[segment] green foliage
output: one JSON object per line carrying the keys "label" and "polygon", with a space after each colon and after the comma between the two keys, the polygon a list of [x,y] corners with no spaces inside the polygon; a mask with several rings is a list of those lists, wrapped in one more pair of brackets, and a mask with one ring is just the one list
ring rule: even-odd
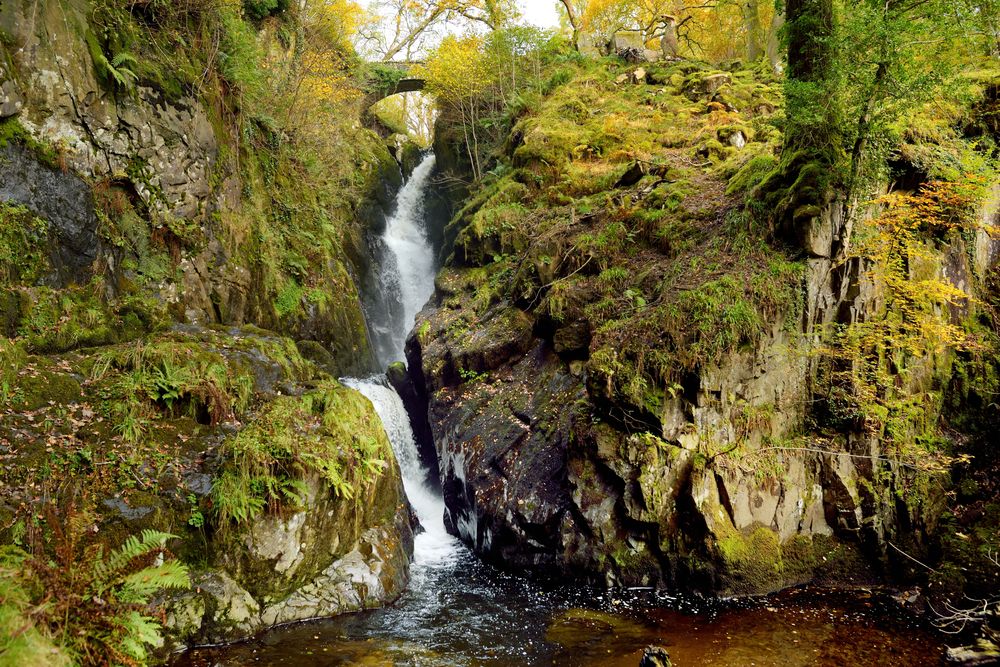
{"label": "green foliage", "polygon": [[404,68],[382,63],[373,63],[368,65],[364,72],[364,86],[366,91],[372,93],[383,93],[386,91],[394,90],[399,82],[407,76],[407,72]]}
{"label": "green foliage", "polygon": [[274,306],[279,317],[282,317],[300,308],[304,292],[301,286],[295,280],[289,280],[278,294]]}
{"label": "green foliage", "polygon": [[478,372],[473,369],[460,368],[458,372],[463,382],[469,383],[484,382],[488,379],[489,375],[488,372]]}
{"label": "green foliage", "polygon": [[7,553],[0,553],[0,662],[11,667],[69,667],[74,663],[44,627],[34,623],[31,617],[33,609],[29,593],[20,582],[19,571],[23,561],[22,554],[5,547]]}
{"label": "green foliage", "polygon": [[256,33],[251,26],[244,22],[238,13],[229,9],[224,9],[220,12],[219,19],[222,32],[218,67],[221,75],[238,93],[238,104],[242,107],[253,108],[265,93],[266,73],[260,66],[263,56],[258,43]]}
{"label": "green foliage", "polygon": [[266,509],[273,511],[303,506],[309,489],[304,479],[315,474],[339,496],[346,499],[360,498],[364,489],[381,475],[389,455],[388,443],[369,402],[360,394],[332,380],[300,397],[281,397],[272,402],[235,437],[225,442],[224,450],[230,462],[212,484],[213,520],[219,528],[239,527],[250,523]]}
{"label": "green foliage", "polygon": [[886,176],[886,159],[898,143],[897,124],[923,105],[945,97],[956,98],[961,88],[959,75],[975,57],[969,51],[967,24],[975,12],[947,0],[913,3],[862,1],[836,11],[831,0],[796,2],[789,4],[788,42],[789,74],[785,87],[786,106],[785,149],[780,166],[759,190],[774,218],[793,237],[826,202],[831,192],[839,187],[846,202],[848,218],[852,218]]}
{"label": "green foliage", "polygon": [[248,16],[255,20],[260,20],[270,16],[277,15],[287,10],[289,6],[289,0],[243,0],[243,7]]}
{"label": "green foliage", "polygon": [[85,286],[55,290],[47,287],[17,288],[6,293],[10,310],[6,313],[9,325],[30,351],[44,353],[70,350],[83,346],[106,345],[133,338],[161,327],[164,316],[164,305],[154,299],[135,296],[124,296],[113,304],[106,303],[102,298],[100,281],[96,280]]}
{"label": "green foliage", "polygon": [[942,470],[952,462],[938,434],[938,419],[942,406],[941,392],[929,380],[948,366],[955,351],[968,348],[974,342],[951,316],[969,305],[970,295],[948,280],[935,254],[927,246],[931,238],[960,242],[961,236],[980,227],[976,214],[985,192],[983,181],[977,179],[955,183],[928,183],[916,195],[889,195],[882,200],[884,212],[859,228],[852,251],[869,268],[866,276],[882,293],[878,309],[867,318],[838,328],[824,354],[821,383],[828,390],[818,412],[827,427],[864,431],[889,445],[896,457],[924,470]]}
{"label": "green foliage", "polygon": [[101,392],[106,402],[105,410],[114,421],[118,434],[127,442],[137,442],[142,438],[152,418],[159,414],[174,415],[183,414],[210,424],[217,424],[247,410],[251,399],[254,383],[250,370],[234,364],[218,352],[201,348],[197,343],[164,341],[151,344],[138,343],[107,350],[99,355],[91,371],[92,379],[101,383]]}
{"label": "green foliage", "polygon": [[40,279],[47,268],[47,248],[49,240],[49,226],[47,222],[35,216],[24,207],[0,202],[0,285],[33,285]]}
{"label": "green foliage", "polygon": [[130,92],[139,78],[135,71],[138,61],[134,55],[125,51],[120,51],[114,54],[110,58],[106,55],[94,33],[88,31],[86,38],[89,51],[99,78],[111,85],[116,89]]}
{"label": "green foliage", "polygon": [[44,637],[62,645],[62,652],[53,653],[53,664],[69,664],[64,655],[71,656],[73,664],[104,664],[135,665],[146,664],[151,658],[150,649],[161,646],[160,624],[149,612],[147,604],[164,591],[191,587],[187,569],[174,559],[162,559],[166,542],[175,536],[150,530],[129,537],[118,548],[106,553],[103,544],[91,542],[87,536],[92,517],[88,512],[79,512],[72,503],[58,512],[52,505],[45,509],[47,539],[38,538],[29,553],[15,547],[7,547],[0,556],[0,579],[10,584],[0,603],[0,619],[6,613],[19,613],[26,622],[19,632],[28,632],[28,641],[19,639],[19,633],[3,634],[4,624],[0,623],[0,642],[14,642],[14,648],[31,657],[30,651],[45,647]]}

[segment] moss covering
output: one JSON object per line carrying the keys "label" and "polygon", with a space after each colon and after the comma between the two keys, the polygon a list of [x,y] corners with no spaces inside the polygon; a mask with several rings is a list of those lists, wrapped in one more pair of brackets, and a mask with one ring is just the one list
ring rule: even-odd
{"label": "moss covering", "polygon": [[306,503],[304,477],[312,474],[318,475],[342,498],[353,499],[386,468],[393,455],[381,423],[373,417],[371,403],[357,392],[330,380],[298,397],[280,397],[271,403],[238,435],[226,443],[224,454],[230,462],[214,482],[212,492],[214,517],[220,527],[249,524],[266,509],[277,511],[285,506],[298,507]]}
{"label": "moss covering", "polygon": [[0,201],[0,285],[33,285],[44,275],[48,268],[48,239],[49,226],[47,222],[35,216],[24,207]]}

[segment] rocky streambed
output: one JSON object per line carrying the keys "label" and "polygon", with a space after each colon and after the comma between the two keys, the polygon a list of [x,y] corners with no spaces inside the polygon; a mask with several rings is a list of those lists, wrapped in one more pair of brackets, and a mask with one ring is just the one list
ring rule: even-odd
{"label": "rocky streambed", "polygon": [[793,590],[754,600],[712,602],[643,590],[608,590],[555,587],[498,572],[465,554],[434,576],[423,581],[415,574],[415,584],[393,607],[275,630],[244,644],[224,648],[196,650],[175,664],[185,667],[244,665],[354,665],[503,666],[551,664],[587,666],[606,665],[636,667],[648,645],[665,646],[675,666],[730,666],[789,667],[885,664],[908,666],[937,665],[943,650],[940,640],[919,624],[902,619],[885,598],[865,592]]}

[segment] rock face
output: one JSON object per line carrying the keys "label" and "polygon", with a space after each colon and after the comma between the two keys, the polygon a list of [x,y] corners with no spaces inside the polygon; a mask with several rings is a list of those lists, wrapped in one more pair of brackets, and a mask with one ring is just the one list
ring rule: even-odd
{"label": "rock face", "polygon": [[90,187],[79,177],[44,166],[19,146],[12,144],[0,149],[0,162],[4,167],[4,174],[0,179],[0,200],[23,204],[40,217],[50,222],[55,237],[49,245],[49,263],[54,272],[44,279],[52,287],[61,287],[73,283],[85,283],[90,277],[92,266],[98,255],[97,218],[94,212]]}
{"label": "rock face", "polygon": [[[912,505],[898,501],[898,490],[910,484],[907,470],[882,462],[882,445],[876,438],[849,434],[836,443],[792,439],[802,429],[815,371],[809,336],[797,335],[780,317],[754,348],[736,351],[702,366],[665,396],[659,414],[643,412],[610,391],[610,380],[588,358],[589,328],[585,320],[565,319],[557,328],[512,305],[498,302],[485,312],[476,300],[477,269],[447,268],[438,277],[437,300],[421,314],[407,348],[411,371],[425,390],[451,529],[478,553],[498,565],[618,585],[654,585],[728,594],[759,594],[814,580],[843,584],[869,582],[905,567],[888,545],[904,543],[911,553],[922,553],[934,532],[942,495],[932,489]],[[834,270],[830,259],[814,259],[807,278],[809,332],[848,314],[861,318],[875,294],[850,265]],[[938,267],[956,287],[969,283],[970,268],[957,248]],[[822,255],[832,257],[829,234]]]}
{"label": "rock face", "polygon": [[[823,567],[813,567],[838,548],[831,537],[849,515],[842,532],[847,535],[858,528],[860,500],[844,488],[855,489],[856,475],[848,457],[790,454],[748,461],[745,468],[715,465],[704,457],[701,439],[735,437],[733,418],[749,401],[776,401],[782,408],[765,417],[774,433],[790,429],[799,415],[794,401],[805,380],[805,363],[784,351],[788,341],[775,340],[771,353],[748,355],[705,375],[691,397],[671,400],[662,417],[662,437],[629,435],[597,408],[581,362],[562,359],[551,342],[531,336],[532,321],[521,311],[485,315],[488,326],[478,333],[448,333],[462,309],[425,310],[417,324],[431,327],[408,341],[410,366],[423,368],[450,526],[464,541],[489,560],[505,566],[575,576],[613,585],[655,585],[734,593],[767,592],[822,576]],[[784,465],[782,478],[761,484],[752,472],[752,465]]]}
{"label": "rock face", "polygon": [[[268,201],[276,192],[250,182],[231,157],[240,151],[207,102],[191,90],[163,91],[140,82],[125,94],[100,81],[86,35],[92,35],[91,4],[85,0],[65,2],[10,2],[0,6],[0,114],[23,131],[32,150],[11,144],[3,150],[12,167],[0,171],[0,200],[22,203],[57,228],[56,274],[45,281],[52,286],[81,285],[100,273],[105,291],[115,296],[139,288],[167,305],[175,318],[194,324],[258,325],[301,339],[314,340],[329,350],[342,372],[360,374],[374,370],[357,283],[367,273],[368,253],[364,240],[365,228],[381,225],[400,183],[399,166],[376,135],[362,132],[358,143],[366,143],[359,175],[364,175],[366,193],[348,195],[348,209],[323,212],[349,228],[323,256],[304,258],[300,251],[265,265],[255,247],[262,234],[250,221],[266,219],[272,210]],[[307,298],[302,283],[336,285],[325,299]],[[138,216],[141,226],[115,219],[125,210]],[[155,250],[167,255],[170,271],[163,271],[164,258],[151,256]]]}
{"label": "rock face", "polygon": [[66,3],[38,3],[34,9],[18,2],[8,3],[0,15],[0,29],[12,36],[13,43],[21,44],[19,68],[26,76],[21,123],[38,137],[62,145],[67,167],[88,177],[115,179],[129,175],[143,200],[164,213],[188,219],[203,213],[210,190],[209,178],[219,150],[212,125],[200,103],[189,97],[171,101],[153,89],[138,87],[135,97],[119,99],[98,82],[85,41],[81,37],[88,29],[88,2],[76,0]]}
{"label": "rock face", "polygon": [[[913,576],[917,567],[901,554],[934,555],[948,479],[915,463],[924,440],[939,435],[940,399],[953,375],[954,354],[929,353],[912,362],[888,361],[887,380],[871,381],[835,351],[843,328],[883,322],[888,298],[866,265],[846,251],[851,232],[834,197],[796,209],[795,254],[770,242],[754,186],[715,168],[727,159],[763,177],[777,167],[777,133],[764,140],[751,125],[775,114],[771,90],[747,70],[722,71],[687,61],[643,65],[643,77],[619,63],[604,85],[582,76],[561,86],[515,124],[504,147],[510,169],[468,196],[444,231],[446,268],[438,275],[436,297],[418,319],[407,348],[410,374],[427,401],[451,529],[476,551],[497,565],[610,584],[659,586],[722,594],[756,594],[814,580],[846,584]],[[936,238],[909,268],[915,278],[946,282],[968,296],[994,263],[994,244],[981,238]],[[441,131],[435,145],[443,164],[461,170],[455,138]],[[618,136],[594,125],[596,104],[621,111]],[[971,315],[956,305],[951,325]],[[634,158],[638,146],[649,150],[649,161]],[[692,154],[708,159],[690,171]],[[897,410],[907,427],[890,425]],[[724,114],[726,127],[705,121]],[[636,92],[651,104],[635,104]]]}

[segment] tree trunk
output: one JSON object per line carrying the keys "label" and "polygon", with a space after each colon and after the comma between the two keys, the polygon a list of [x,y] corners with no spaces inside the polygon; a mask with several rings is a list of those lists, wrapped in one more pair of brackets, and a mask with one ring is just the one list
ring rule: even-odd
{"label": "tree trunk", "polygon": [[572,43],[575,50],[579,51],[579,19],[574,8],[571,0],[561,0],[561,3],[566,11],[568,20],[572,29]]}
{"label": "tree trunk", "polygon": [[766,54],[772,69],[776,74],[780,74],[783,68],[782,64],[779,34],[785,22],[785,16],[783,11],[780,11],[776,8],[772,18],[767,38],[766,49]]}
{"label": "tree trunk", "polygon": [[785,139],[785,150],[793,152],[805,149],[816,154],[829,153],[835,150],[837,127],[835,91],[830,80],[833,70],[832,40],[834,32],[834,19],[833,0],[786,0],[786,14],[788,35],[786,99],[788,123]]}
{"label": "tree trunk", "polygon": [[832,61],[830,45],[833,35],[833,0],[788,0],[786,4],[786,17],[789,24],[788,58],[789,78],[807,82],[819,82],[825,79]]}
{"label": "tree trunk", "polygon": [[769,180],[773,196],[775,232],[792,242],[805,246],[813,236],[812,232],[837,185],[837,175],[843,148],[833,50],[834,18],[833,0],[787,0],[786,10],[788,46],[787,61],[788,70],[785,82],[786,116],[787,120],[780,167],[776,177]]}
{"label": "tree trunk", "polygon": [[743,0],[741,7],[744,21],[744,28],[746,32],[746,58],[748,63],[755,62],[763,55],[764,51],[761,45],[761,39],[762,29],[760,20],[759,5],[759,0]]}
{"label": "tree trunk", "polygon": [[863,105],[858,121],[855,140],[851,154],[850,172],[845,190],[843,204],[844,212],[842,217],[844,226],[837,252],[838,257],[846,254],[854,221],[856,216],[858,199],[868,193],[860,191],[863,164],[871,132],[872,114],[875,100],[886,81],[889,71],[887,63],[884,59],[879,64],[871,87]]}

